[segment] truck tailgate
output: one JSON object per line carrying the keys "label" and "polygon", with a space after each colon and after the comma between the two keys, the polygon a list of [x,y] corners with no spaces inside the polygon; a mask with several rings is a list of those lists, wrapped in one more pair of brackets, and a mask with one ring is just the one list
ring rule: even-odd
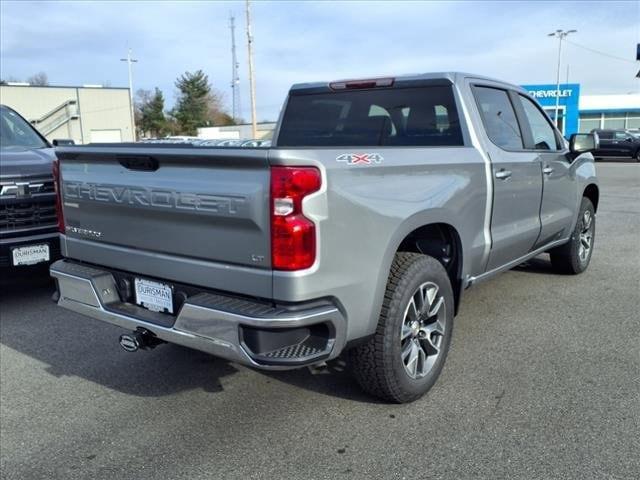
{"label": "truck tailgate", "polygon": [[[224,264],[225,268],[216,270],[218,275],[234,266],[270,270],[269,168],[266,149],[244,149],[133,145],[107,147],[103,146],[69,147],[56,151],[60,162],[63,204],[67,241],[67,256],[74,258],[74,239],[80,244],[92,243],[94,263],[100,264],[100,245],[112,252],[115,246],[188,262]],[[194,279],[176,277],[176,271],[159,272],[157,267],[150,270],[156,275],[194,284]],[[215,284],[224,283],[224,278],[218,278]]]}

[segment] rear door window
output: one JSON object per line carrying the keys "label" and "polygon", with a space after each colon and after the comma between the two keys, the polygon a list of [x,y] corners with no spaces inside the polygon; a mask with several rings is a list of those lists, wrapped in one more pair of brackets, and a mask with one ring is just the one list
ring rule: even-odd
{"label": "rear door window", "polygon": [[293,147],[326,146],[462,146],[463,140],[460,123],[451,86],[427,86],[423,87],[352,90],[313,94],[292,94],[288,101],[278,139],[278,146]]}
{"label": "rear door window", "polygon": [[557,138],[554,130],[550,123],[543,113],[534,103],[531,99],[522,95],[519,95],[524,112],[529,124],[533,138],[534,148],[537,150],[558,150],[558,145]]}
{"label": "rear door window", "polygon": [[596,131],[600,139],[610,140],[613,139],[613,133],[612,131],[608,131],[600,130],[601,131]]}
{"label": "rear door window", "polygon": [[624,132],[615,132],[614,140],[626,140],[631,138],[631,135]]}
{"label": "rear door window", "polygon": [[478,104],[487,135],[494,144],[506,150],[523,150],[523,145],[522,135],[513,106],[506,90],[489,87],[474,87],[474,95]]}

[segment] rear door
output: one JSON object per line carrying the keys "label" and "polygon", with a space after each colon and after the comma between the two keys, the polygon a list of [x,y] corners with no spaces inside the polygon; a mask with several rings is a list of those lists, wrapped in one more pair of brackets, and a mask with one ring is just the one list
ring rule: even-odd
{"label": "rear door", "polygon": [[534,248],[545,245],[556,240],[567,238],[570,234],[570,229],[575,216],[577,183],[575,176],[571,171],[571,163],[567,155],[568,150],[548,118],[534,101],[525,95],[520,94],[516,96],[516,110],[521,119],[521,124],[523,128],[525,147],[531,151],[536,152],[542,166],[543,182],[542,204],[540,209],[541,231]]}
{"label": "rear door", "polygon": [[632,157],[636,146],[634,139],[631,135],[625,132],[620,131],[616,131],[613,135],[613,148],[618,156],[625,157]]}
{"label": "rear door", "polygon": [[[87,251],[89,242],[96,264],[100,261],[101,253],[118,249],[135,254],[141,253],[182,259],[186,262],[203,262],[268,269],[270,265],[269,168],[266,149],[225,149],[144,145],[131,147],[70,147],[60,151],[64,217],[66,225],[68,256]],[[159,272],[164,278],[173,278],[175,271]]]}
{"label": "rear door", "polygon": [[474,85],[473,91],[486,133],[490,141],[487,146],[492,165],[493,181],[493,206],[491,222],[492,245],[488,263],[487,270],[497,268],[527,254],[533,247],[539,235],[541,226],[539,213],[542,195],[542,177],[541,166],[537,153],[526,150],[521,129],[517,119],[511,96],[508,90],[490,85]]}
{"label": "rear door", "polygon": [[614,131],[609,131],[603,130],[597,132],[599,139],[599,148],[597,152],[597,156],[616,156],[616,146],[614,142]]}

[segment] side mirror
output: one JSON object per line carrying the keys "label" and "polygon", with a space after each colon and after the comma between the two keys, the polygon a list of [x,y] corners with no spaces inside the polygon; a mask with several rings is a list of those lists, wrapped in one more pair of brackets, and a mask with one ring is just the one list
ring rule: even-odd
{"label": "side mirror", "polygon": [[54,139],[52,143],[55,146],[62,146],[75,145],[75,144],[74,140],[70,139]]}
{"label": "side mirror", "polygon": [[574,158],[578,156],[583,153],[589,152],[599,149],[599,139],[596,133],[591,133],[578,133],[576,134],[572,134],[570,138],[570,147],[569,147],[571,155]]}

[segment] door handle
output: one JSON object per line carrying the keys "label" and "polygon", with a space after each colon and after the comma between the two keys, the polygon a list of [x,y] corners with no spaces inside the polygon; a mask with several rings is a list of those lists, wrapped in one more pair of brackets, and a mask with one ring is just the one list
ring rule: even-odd
{"label": "door handle", "polygon": [[554,171],[555,170],[551,167],[547,166],[543,168],[543,173],[546,175],[551,175]]}
{"label": "door handle", "polygon": [[503,169],[501,169],[495,173],[495,177],[502,180],[505,180],[511,177],[512,173],[513,172]]}

